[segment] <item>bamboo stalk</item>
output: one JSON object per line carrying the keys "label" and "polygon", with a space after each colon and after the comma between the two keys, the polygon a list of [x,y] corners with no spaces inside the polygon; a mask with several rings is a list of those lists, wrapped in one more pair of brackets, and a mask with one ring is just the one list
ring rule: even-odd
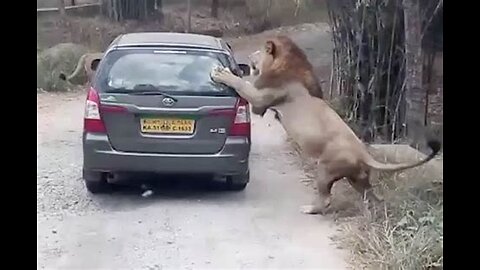
{"label": "bamboo stalk", "polygon": [[[333,50],[330,79],[329,97],[332,98],[336,93],[343,102],[348,111],[347,120],[355,122],[361,121],[363,128],[373,132],[372,135],[380,134],[395,141],[401,129],[399,122],[403,122],[403,101],[405,89],[405,63],[403,31],[404,26],[401,22],[403,14],[402,6],[398,4],[401,0],[394,0],[396,3],[381,1],[327,0],[327,5],[333,44]],[[437,13],[441,3],[438,3],[433,13]],[[431,17],[428,22],[432,21]]]}
{"label": "bamboo stalk", "polygon": [[396,29],[397,19],[397,12],[395,11],[394,13],[392,30],[390,46],[389,53],[389,58],[387,72],[387,85],[385,99],[384,125],[384,135],[387,136],[388,132],[388,124],[387,126],[389,115],[389,108],[391,85],[391,73],[392,63],[394,52],[394,45]]}

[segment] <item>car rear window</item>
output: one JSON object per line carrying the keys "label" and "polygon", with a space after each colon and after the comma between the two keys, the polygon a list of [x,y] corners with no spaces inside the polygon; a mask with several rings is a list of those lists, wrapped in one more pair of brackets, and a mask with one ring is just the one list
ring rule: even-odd
{"label": "car rear window", "polygon": [[170,94],[187,95],[233,95],[234,91],[230,88],[222,84],[218,84],[213,82],[210,77],[210,72],[215,66],[230,67],[231,66],[226,55],[222,53],[210,51],[166,50],[154,50],[139,49],[135,50],[119,50],[113,51],[107,54],[98,71],[97,78],[97,82],[100,86],[100,91],[105,92],[114,91],[119,89],[126,90],[134,90],[137,85],[146,85],[155,86],[157,89]]}

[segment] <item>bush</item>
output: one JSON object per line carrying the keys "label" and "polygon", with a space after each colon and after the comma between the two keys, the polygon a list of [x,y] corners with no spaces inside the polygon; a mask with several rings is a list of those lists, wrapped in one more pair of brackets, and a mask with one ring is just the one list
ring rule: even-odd
{"label": "bush", "polygon": [[37,53],[37,88],[40,88],[46,91],[68,91],[70,87],[69,83],[59,79],[59,76],[61,72],[68,74],[73,72],[80,57],[87,52],[87,49],[83,46],[71,43],[63,43]]}
{"label": "bush", "polygon": [[383,197],[385,202],[374,207],[369,207],[365,204],[358,202],[356,206],[360,213],[352,217],[340,218],[341,235],[337,239],[341,247],[350,250],[352,257],[352,265],[360,269],[443,269],[443,180],[436,180],[440,177],[429,175],[428,168],[417,168],[407,173],[402,173],[393,176],[379,175],[378,192]]}

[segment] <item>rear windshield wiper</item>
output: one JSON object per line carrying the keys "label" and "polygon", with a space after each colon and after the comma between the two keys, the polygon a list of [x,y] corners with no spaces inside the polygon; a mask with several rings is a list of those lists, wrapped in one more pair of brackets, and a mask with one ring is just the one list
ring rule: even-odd
{"label": "rear windshield wiper", "polygon": [[159,95],[170,98],[176,101],[177,101],[177,99],[170,95],[160,90],[155,86],[151,84],[138,84],[133,87],[133,89],[126,89],[125,87],[119,88],[114,88],[109,90],[108,92],[111,93],[122,93],[134,95]]}

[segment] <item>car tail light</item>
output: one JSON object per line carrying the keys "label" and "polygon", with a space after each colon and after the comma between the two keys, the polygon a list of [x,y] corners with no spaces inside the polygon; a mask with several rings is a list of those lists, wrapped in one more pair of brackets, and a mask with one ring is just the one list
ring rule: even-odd
{"label": "car tail light", "polygon": [[84,131],[88,132],[101,133],[106,133],[106,129],[104,124],[101,118],[100,111],[100,99],[98,93],[94,88],[90,88],[87,97],[85,106],[84,123]]}
{"label": "car tail light", "polygon": [[250,113],[248,105],[248,102],[244,99],[240,98],[237,103],[236,108],[236,112],[233,124],[229,134],[232,136],[246,136],[250,138],[251,133],[250,118]]}

